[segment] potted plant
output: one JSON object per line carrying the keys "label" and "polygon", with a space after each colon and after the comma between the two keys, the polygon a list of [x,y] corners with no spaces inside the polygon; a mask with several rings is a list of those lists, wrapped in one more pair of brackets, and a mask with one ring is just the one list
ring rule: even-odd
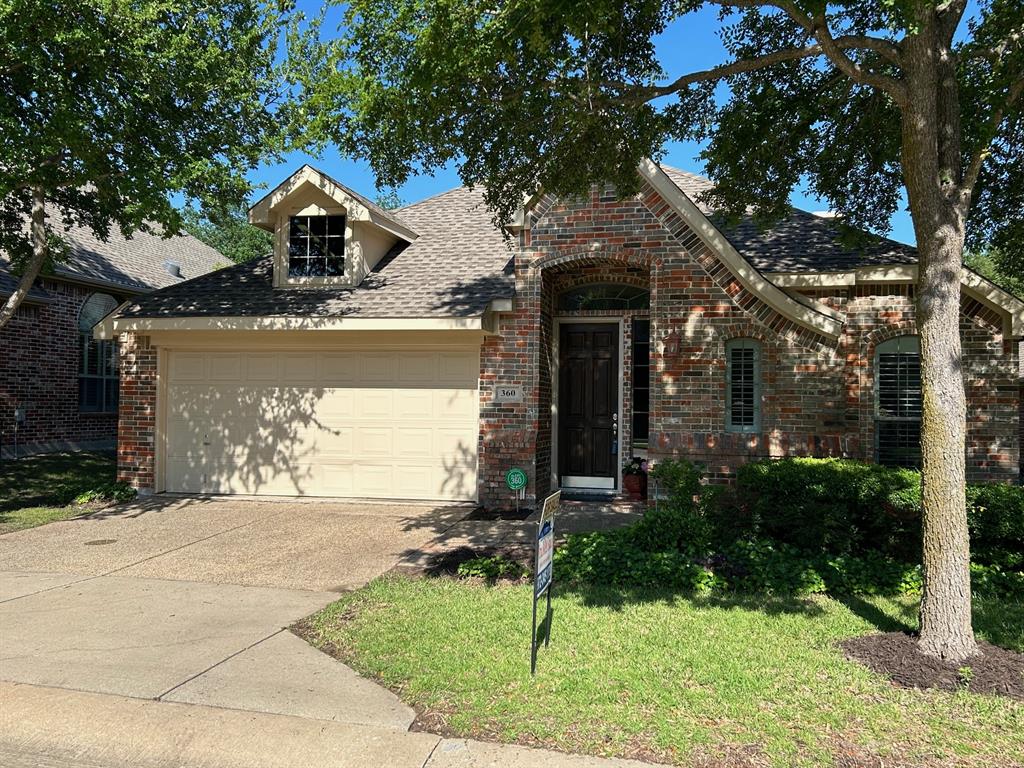
{"label": "potted plant", "polygon": [[638,457],[631,457],[625,464],[623,470],[623,490],[633,499],[638,500],[647,499],[647,479],[648,463],[646,459]]}

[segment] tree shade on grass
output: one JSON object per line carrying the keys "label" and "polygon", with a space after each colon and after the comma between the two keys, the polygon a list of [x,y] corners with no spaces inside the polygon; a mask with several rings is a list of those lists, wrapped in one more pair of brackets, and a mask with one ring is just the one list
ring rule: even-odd
{"label": "tree shade on grass", "polygon": [[[913,600],[870,598],[792,600],[764,597],[693,597],[662,590],[635,591],[607,588],[555,593],[552,645],[541,653],[536,680],[529,676],[529,586],[491,587],[449,579],[417,580],[384,578],[326,608],[302,626],[301,633],[364,673],[381,680],[420,710],[424,725],[456,734],[604,755],[634,756],[689,765],[694,760],[745,757],[779,766],[889,763],[915,765],[953,761],[962,766],[1010,765],[1024,760],[1023,711],[1019,702],[965,693],[900,689],[843,656],[838,641],[870,632],[913,629],[917,606]],[[975,620],[980,638],[1024,651],[1024,604],[975,601]]]}
{"label": "tree shade on grass", "polygon": [[112,483],[116,474],[116,463],[112,454],[82,452],[47,454],[0,462],[0,533],[31,527],[80,515],[89,510],[71,504],[77,495],[87,490]]}

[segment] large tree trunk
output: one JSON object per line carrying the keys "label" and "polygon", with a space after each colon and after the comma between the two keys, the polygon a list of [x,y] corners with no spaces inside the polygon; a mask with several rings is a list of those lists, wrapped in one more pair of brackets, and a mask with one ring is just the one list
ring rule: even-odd
{"label": "large tree trunk", "polygon": [[958,107],[951,61],[938,41],[938,36],[926,20],[915,39],[907,38],[912,51],[907,73],[908,100],[903,109],[903,168],[920,257],[917,291],[917,321],[920,339],[923,410],[922,431],[923,598],[921,603],[919,648],[923,653],[959,663],[978,651],[972,628],[969,541],[966,507],[966,481],[965,452],[966,408],[960,333],[960,282],[966,218],[955,190],[961,178]]}
{"label": "large tree trunk", "polygon": [[5,326],[29,292],[45,261],[48,252],[45,222],[45,197],[43,189],[37,186],[32,188],[32,207],[30,221],[30,231],[32,246],[32,255],[26,266],[18,286],[5,303],[0,312],[0,329]]}

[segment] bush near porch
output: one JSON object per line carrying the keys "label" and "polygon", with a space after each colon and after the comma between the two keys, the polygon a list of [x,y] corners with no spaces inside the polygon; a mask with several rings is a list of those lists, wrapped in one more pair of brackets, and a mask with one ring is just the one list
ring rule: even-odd
{"label": "bush near porch", "polygon": [[[814,593],[912,595],[920,593],[920,478],[917,472],[845,460],[788,459],[753,463],[740,469],[735,489],[701,485],[700,469],[684,461],[663,461],[653,471],[660,499],[643,520],[628,528],[570,537],[556,554],[556,576],[574,583],[677,588],[682,590],[764,592],[789,596]],[[968,488],[968,513],[971,532],[973,582],[976,593],[1017,598],[1024,596],[1024,488],[984,484]]]}

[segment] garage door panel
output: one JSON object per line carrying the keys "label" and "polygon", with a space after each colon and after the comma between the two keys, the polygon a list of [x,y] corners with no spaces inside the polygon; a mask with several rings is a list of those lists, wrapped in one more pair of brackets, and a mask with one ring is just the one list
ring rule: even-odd
{"label": "garage door panel", "polygon": [[165,478],[169,491],[437,499],[473,499],[476,495],[476,445],[478,428],[477,351],[417,351],[250,352],[171,352],[169,362]]}
{"label": "garage door panel", "polygon": [[394,416],[394,393],[389,389],[361,389],[356,391],[358,413],[358,417],[363,420],[392,420]]}
{"label": "garage door panel", "polygon": [[213,381],[230,381],[239,382],[242,378],[242,356],[237,353],[233,354],[227,353],[221,354],[211,355],[209,359],[209,379]]}

